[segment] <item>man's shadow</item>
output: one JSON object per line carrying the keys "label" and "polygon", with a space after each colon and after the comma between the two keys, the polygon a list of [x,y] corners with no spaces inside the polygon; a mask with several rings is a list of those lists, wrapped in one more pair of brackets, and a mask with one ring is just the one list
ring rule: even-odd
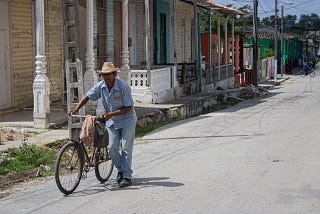
{"label": "man's shadow", "polygon": [[169,179],[169,177],[150,177],[148,178],[134,178],[133,180],[133,184],[137,186],[147,187],[150,186],[155,186],[172,187],[177,187],[185,185],[183,183],[167,181],[164,181]]}
{"label": "man's shadow", "polygon": [[118,184],[115,182],[114,182],[111,184],[105,184],[104,186],[111,191],[122,190],[135,190],[143,188],[156,187],[154,186],[171,187],[177,187],[185,185],[183,183],[168,181],[167,180],[171,178],[167,177],[152,177],[138,178],[136,177],[132,179],[132,185],[128,187],[124,188],[120,188]]}

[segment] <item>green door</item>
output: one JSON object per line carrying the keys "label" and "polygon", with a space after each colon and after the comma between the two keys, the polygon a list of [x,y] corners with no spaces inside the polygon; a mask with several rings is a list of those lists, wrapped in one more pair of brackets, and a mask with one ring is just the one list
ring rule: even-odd
{"label": "green door", "polygon": [[166,55],[166,46],[167,42],[166,29],[167,29],[166,22],[166,14],[162,13],[160,13],[160,64],[166,64],[167,60]]}

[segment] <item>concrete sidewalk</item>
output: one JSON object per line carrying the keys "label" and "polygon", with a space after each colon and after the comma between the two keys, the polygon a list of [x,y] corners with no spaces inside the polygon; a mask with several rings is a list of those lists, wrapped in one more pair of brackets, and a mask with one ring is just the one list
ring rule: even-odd
{"label": "concrete sidewalk", "polygon": [[[62,106],[52,106],[49,118],[50,122],[50,129],[33,129],[33,109],[28,109],[4,114],[0,114],[0,154],[5,151],[11,148],[15,148],[20,146],[23,140],[23,136],[27,133],[26,139],[28,143],[33,143],[39,145],[43,145],[57,141],[67,139],[69,135],[67,127],[67,117],[66,108]],[[208,90],[197,94],[179,98],[169,102],[161,104],[153,104],[135,103],[135,108],[138,119],[137,126],[141,127],[145,127],[151,124],[162,122],[179,117],[186,118],[199,115],[204,112],[208,111],[215,105],[216,105],[230,97],[236,98],[240,96],[241,88],[234,88],[236,89],[216,90]],[[268,81],[258,86],[265,88],[269,88],[279,84],[289,78],[289,76],[278,77],[277,82],[273,80]]]}

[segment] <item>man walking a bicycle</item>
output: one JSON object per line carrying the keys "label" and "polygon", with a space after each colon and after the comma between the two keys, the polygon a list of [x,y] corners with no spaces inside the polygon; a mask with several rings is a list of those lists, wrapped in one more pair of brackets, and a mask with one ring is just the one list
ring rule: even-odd
{"label": "man walking a bicycle", "polygon": [[303,69],[305,73],[305,77],[306,76],[309,74],[309,70],[310,68],[306,59],[305,59],[303,63]]}
{"label": "man walking a bicycle", "polygon": [[131,165],[132,163],[132,155],[137,117],[134,108],[134,103],[131,94],[131,90],[127,83],[117,77],[117,72],[119,72],[119,68],[117,68],[110,62],[105,62],[102,68],[101,73],[103,80],[99,82],[88,91],[87,94],[82,97],[76,108],[69,111],[69,114],[74,114],[84,105],[90,100],[95,101],[101,98],[102,103],[105,112],[101,116],[106,122],[106,126],[109,133],[109,143],[108,147],[110,156],[115,165],[118,170],[117,181],[120,187],[126,187],[131,185],[132,173]]}

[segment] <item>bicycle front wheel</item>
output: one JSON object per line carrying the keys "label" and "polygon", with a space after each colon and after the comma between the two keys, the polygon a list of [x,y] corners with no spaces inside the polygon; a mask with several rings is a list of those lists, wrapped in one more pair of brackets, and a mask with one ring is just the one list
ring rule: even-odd
{"label": "bicycle front wheel", "polygon": [[55,164],[55,180],[58,187],[61,192],[67,195],[71,194],[75,190],[79,184],[82,175],[84,164],[84,159],[81,147],[77,142],[70,141],[64,145],[60,150],[57,157]]}
{"label": "bicycle front wheel", "polygon": [[309,77],[314,77],[315,76],[315,72],[316,71],[312,70],[309,75],[311,76]]}
{"label": "bicycle front wheel", "polygon": [[95,162],[95,174],[97,179],[102,183],[106,182],[108,180],[112,173],[114,165],[110,157],[106,147],[102,148],[101,148],[100,152],[98,152],[94,155],[96,155]]}

